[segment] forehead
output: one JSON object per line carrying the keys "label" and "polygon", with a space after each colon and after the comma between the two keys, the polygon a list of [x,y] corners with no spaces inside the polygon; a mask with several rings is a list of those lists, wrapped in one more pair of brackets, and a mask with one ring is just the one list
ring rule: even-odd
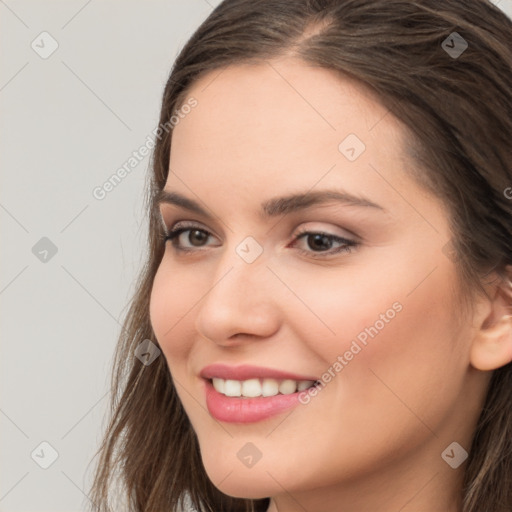
{"label": "forehead", "polygon": [[349,141],[361,141],[356,149],[371,153],[376,161],[401,157],[402,127],[364,86],[331,70],[311,66],[297,59],[288,58],[255,64],[236,65],[207,73],[192,85],[187,96],[197,99],[197,106],[181,119],[173,131],[170,165],[194,167],[198,160],[202,163],[207,160],[213,165],[221,160],[225,169],[234,166],[241,172],[239,164],[242,160],[247,171],[267,169],[275,172],[283,168],[303,163],[317,167],[327,169],[335,162],[350,163],[340,149],[340,144],[350,136]]}
{"label": "forehead", "polygon": [[[297,147],[305,139],[341,137],[344,132],[355,132],[361,139],[386,116],[387,111],[365,85],[331,70],[313,66],[294,58],[285,58],[254,64],[242,64],[211,71],[195,82],[189,90],[189,96],[196,97],[198,104],[189,120],[183,120],[174,132],[182,132],[185,126],[193,128],[196,134],[206,136],[221,132],[224,136],[238,139],[248,132],[258,137],[261,143],[274,141],[277,134],[281,142],[296,141]],[[395,124],[392,119],[388,119],[388,124]]]}

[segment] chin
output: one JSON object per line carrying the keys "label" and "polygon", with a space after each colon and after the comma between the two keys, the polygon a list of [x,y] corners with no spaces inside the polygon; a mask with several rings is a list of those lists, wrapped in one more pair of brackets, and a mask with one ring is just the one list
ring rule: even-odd
{"label": "chin", "polygon": [[273,495],[278,491],[276,481],[272,479],[263,467],[257,468],[245,468],[242,463],[232,465],[216,461],[211,461],[203,459],[203,463],[208,477],[215,487],[223,493],[231,497],[249,499],[259,499],[266,498]]}

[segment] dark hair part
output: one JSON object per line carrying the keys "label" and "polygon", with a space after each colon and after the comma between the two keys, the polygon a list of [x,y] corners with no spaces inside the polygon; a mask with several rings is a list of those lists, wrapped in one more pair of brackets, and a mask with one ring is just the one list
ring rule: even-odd
{"label": "dark hair part", "polygon": [[[236,64],[261,62],[284,55],[296,56],[313,65],[331,69],[356,80],[377,95],[381,103],[408,128],[408,153],[415,165],[409,170],[418,181],[441,198],[450,210],[453,248],[462,283],[474,291],[492,270],[505,276],[512,261],[512,201],[503,193],[512,183],[512,21],[488,0],[464,0],[225,0],[210,14],[185,45],[174,64],[163,95],[160,123],[164,125],[182,104],[194,82],[208,72]],[[211,484],[202,465],[197,438],[177,396],[164,356],[146,367],[132,353],[144,339],[156,340],[149,320],[149,303],[153,280],[163,255],[162,230],[153,199],[164,186],[168,175],[172,130],[156,141],[146,199],[149,216],[149,252],[118,341],[112,378],[111,419],[99,451],[100,458],[90,496],[96,510],[110,511],[110,487],[118,480],[127,503],[125,511],[178,511],[186,494],[200,511],[266,511],[270,500],[249,500],[227,497]],[[512,364],[494,371],[466,465],[462,494],[463,512],[510,512],[512,508]],[[455,59],[442,48],[442,43],[452,32],[458,32],[468,44],[467,50]]]}

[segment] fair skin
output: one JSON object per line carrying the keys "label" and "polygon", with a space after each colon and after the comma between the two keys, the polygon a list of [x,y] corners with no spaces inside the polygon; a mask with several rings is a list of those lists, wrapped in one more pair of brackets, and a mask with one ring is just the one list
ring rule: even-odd
{"label": "fair skin", "polygon": [[[199,105],[174,128],[169,174],[165,188],[199,202],[211,218],[165,202],[159,206],[168,231],[179,221],[188,221],[209,235],[188,231],[179,236],[179,245],[194,252],[180,254],[169,240],[154,282],[150,307],[151,322],[184,407],[199,440],[202,459],[209,478],[225,494],[249,498],[271,497],[269,512],[399,512],[459,512],[464,463],[454,470],[440,455],[454,441],[468,451],[492,370],[512,360],[512,343],[503,294],[490,287],[489,298],[479,297],[472,312],[463,312],[456,296],[456,266],[443,249],[451,237],[445,205],[409,177],[403,126],[355,82],[289,57],[255,65],[234,66],[204,75],[189,91]],[[352,341],[397,303],[402,306],[349,362],[310,402],[261,421],[241,424],[215,420],[207,409],[201,369],[209,363],[248,364],[321,377],[351,346]],[[270,198],[329,189],[346,192],[379,205],[374,207],[342,203],[335,200],[274,218],[260,216],[260,204]],[[350,251],[332,252],[342,244],[334,241],[319,249],[312,237],[295,238],[304,231],[327,233],[359,242]],[[367,148],[352,162],[337,147],[350,134],[355,134]],[[250,264],[239,256],[236,247],[249,235],[262,247],[262,253]],[[236,455],[248,441],[257,447],[262,458],[249,468]]]}

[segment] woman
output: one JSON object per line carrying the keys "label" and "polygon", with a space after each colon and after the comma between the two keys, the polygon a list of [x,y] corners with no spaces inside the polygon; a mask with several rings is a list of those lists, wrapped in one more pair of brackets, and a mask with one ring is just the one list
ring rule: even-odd
{"label": "woman", "polygon": [[108,498],[116,477],[127,503],[115,510],[179,511],[187,501],[197,510],[220,511],[503,512],[512,510],[512,206],[512,150],[512,23],[500,10],[484,0],[417,0],[225,0],[198,29],[177,58],[163,96],[160,127],[173,127],[159,132],[147,202],[150,215],[149,256],[119,342],[113,384],[112,420],[105,437],[91,497],[96,510],[108,510]]}

